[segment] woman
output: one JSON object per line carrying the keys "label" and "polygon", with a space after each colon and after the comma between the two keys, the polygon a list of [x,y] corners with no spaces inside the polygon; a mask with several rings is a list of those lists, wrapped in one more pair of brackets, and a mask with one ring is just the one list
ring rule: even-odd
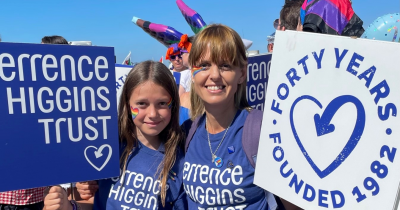
{"label": "woman", "polygon": [[[247,59],[244,45],[239,35],[233,30],[227,26],[214,24],[207,27],[196,36],[189,58],[189,62],[192,67],[192,83],[190,99],[192,124],[186,122],[184,126],[187,132],[192,125],[196,127],[195,133],[188,136],[183,177],[184,188],[188,197],[189,209],[204,209],[216,207],[226,209],[232,207],[249,210],[272,209],[276,206],[276,202],[268,200],[272,197],[261,188],[253,184],[255,170],[249,162],[242,147],[242,136],[244,123],[247,117],[252,110],[246,99],[246,93]],[[286,209],[296,209],[297,207],[284,201]]]}

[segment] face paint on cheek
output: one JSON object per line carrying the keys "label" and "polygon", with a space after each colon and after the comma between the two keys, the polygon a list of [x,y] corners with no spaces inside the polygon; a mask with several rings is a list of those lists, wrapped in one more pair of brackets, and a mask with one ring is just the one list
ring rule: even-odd
{"label": "face paint on cheek", "polygon": [[134,120],[138,114],[139,113],[139,109],[137,108],[133,108],[131,105],[130,109],[131,107],[132,120]]}
{"label": "face paint on cheek", "polygon": [[172,107],[172,96],[167,104],[170,110]]}
{"label": "face paint on cheek", "polygon": [[193,66],[192,69],[192,75],[193,77],[198,73],[201,71],[205,70],[205,67],[199,67]]}

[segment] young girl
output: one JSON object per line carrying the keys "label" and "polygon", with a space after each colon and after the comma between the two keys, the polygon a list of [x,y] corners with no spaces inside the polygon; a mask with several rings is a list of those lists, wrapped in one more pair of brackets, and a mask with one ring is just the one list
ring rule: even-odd
{"label": "young girl", "polygon": [[[182,143],[182,136],[179,124],[179,98],[176,84],[173,77],[166,66],[159,62],[145,61],[135,66],[127,76],[122,92],[119,105],[119,115],[118,119],[121,150],[120,164],[122,173],[120,177],[98,181],[98,189],[95,195],[93,209],[183,209],[187,209],[186,199],[182,185],[183,158]],[[57,198],[57,190],[53,187],[45,198],[45,209],[52,209],[52,206],[61,204],[54,201],[57,199],[66,201],[64,195],[61,199]],[[78,209],[76,203],[68,204],[63,203],[63,207],[58,209]]]}
{"label": "young girl", "polygon": [[[192,67],[192,83],[190,99],[192,125],[185,122],[183,126],[187,129],[188,136],[186,140],[187,149],[185,157],[185,163],[183,171],[183,181],[188,200],[188,209],[225,209],[267,210],[276,208],[276,203],[273,195],[252,183],[255,171],[243,148],[242,141],[244,123],[252,111],[259,115],[258,110],[252,110],[247,101],[246,94],[247,59],[244,45],[239,35],[233,30],[227,26],[214,24],[207,27],[196,36],[189,58],[189,62]],[[287,202],[286,209],[297,209]]]}

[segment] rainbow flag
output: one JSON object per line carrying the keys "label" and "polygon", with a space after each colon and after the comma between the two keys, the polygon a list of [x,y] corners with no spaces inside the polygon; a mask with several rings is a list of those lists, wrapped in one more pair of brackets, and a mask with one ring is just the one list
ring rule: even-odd
{"label": "rainbow flag", "polygon": [[356,15],[349,0],[305,0],[302,6],[300,14],[303,27],[303,31],[313,32],[336,35],[351,36],[355,36],[360,37],[364,32],[363,26],[363,21]]}

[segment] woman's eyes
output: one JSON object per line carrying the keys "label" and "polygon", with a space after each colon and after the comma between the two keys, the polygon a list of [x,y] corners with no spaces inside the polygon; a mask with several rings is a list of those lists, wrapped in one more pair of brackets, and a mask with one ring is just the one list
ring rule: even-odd
{"label": "woman's eyes", "polygon": [[[219,69],[223,71],[227,71],[232,69],[231,65],[229,64],[222,64],[218,66]],[[198,66],[204,69],[202,70],[209,70],[211,66],[211,64],[205,63],[201,64]]]}
{"label": "woman's eyes", "polygon": [[219,66],[220,69],[224,71],[231,70],[231,66],[228,64],[223,64]]}
{"label": "woman's eyes", "polygon": [[203,68],[204,70],[208,70],[211,66],[211,65],[207,63],[202,63],[204,64],[200,64],[199,67]]}

